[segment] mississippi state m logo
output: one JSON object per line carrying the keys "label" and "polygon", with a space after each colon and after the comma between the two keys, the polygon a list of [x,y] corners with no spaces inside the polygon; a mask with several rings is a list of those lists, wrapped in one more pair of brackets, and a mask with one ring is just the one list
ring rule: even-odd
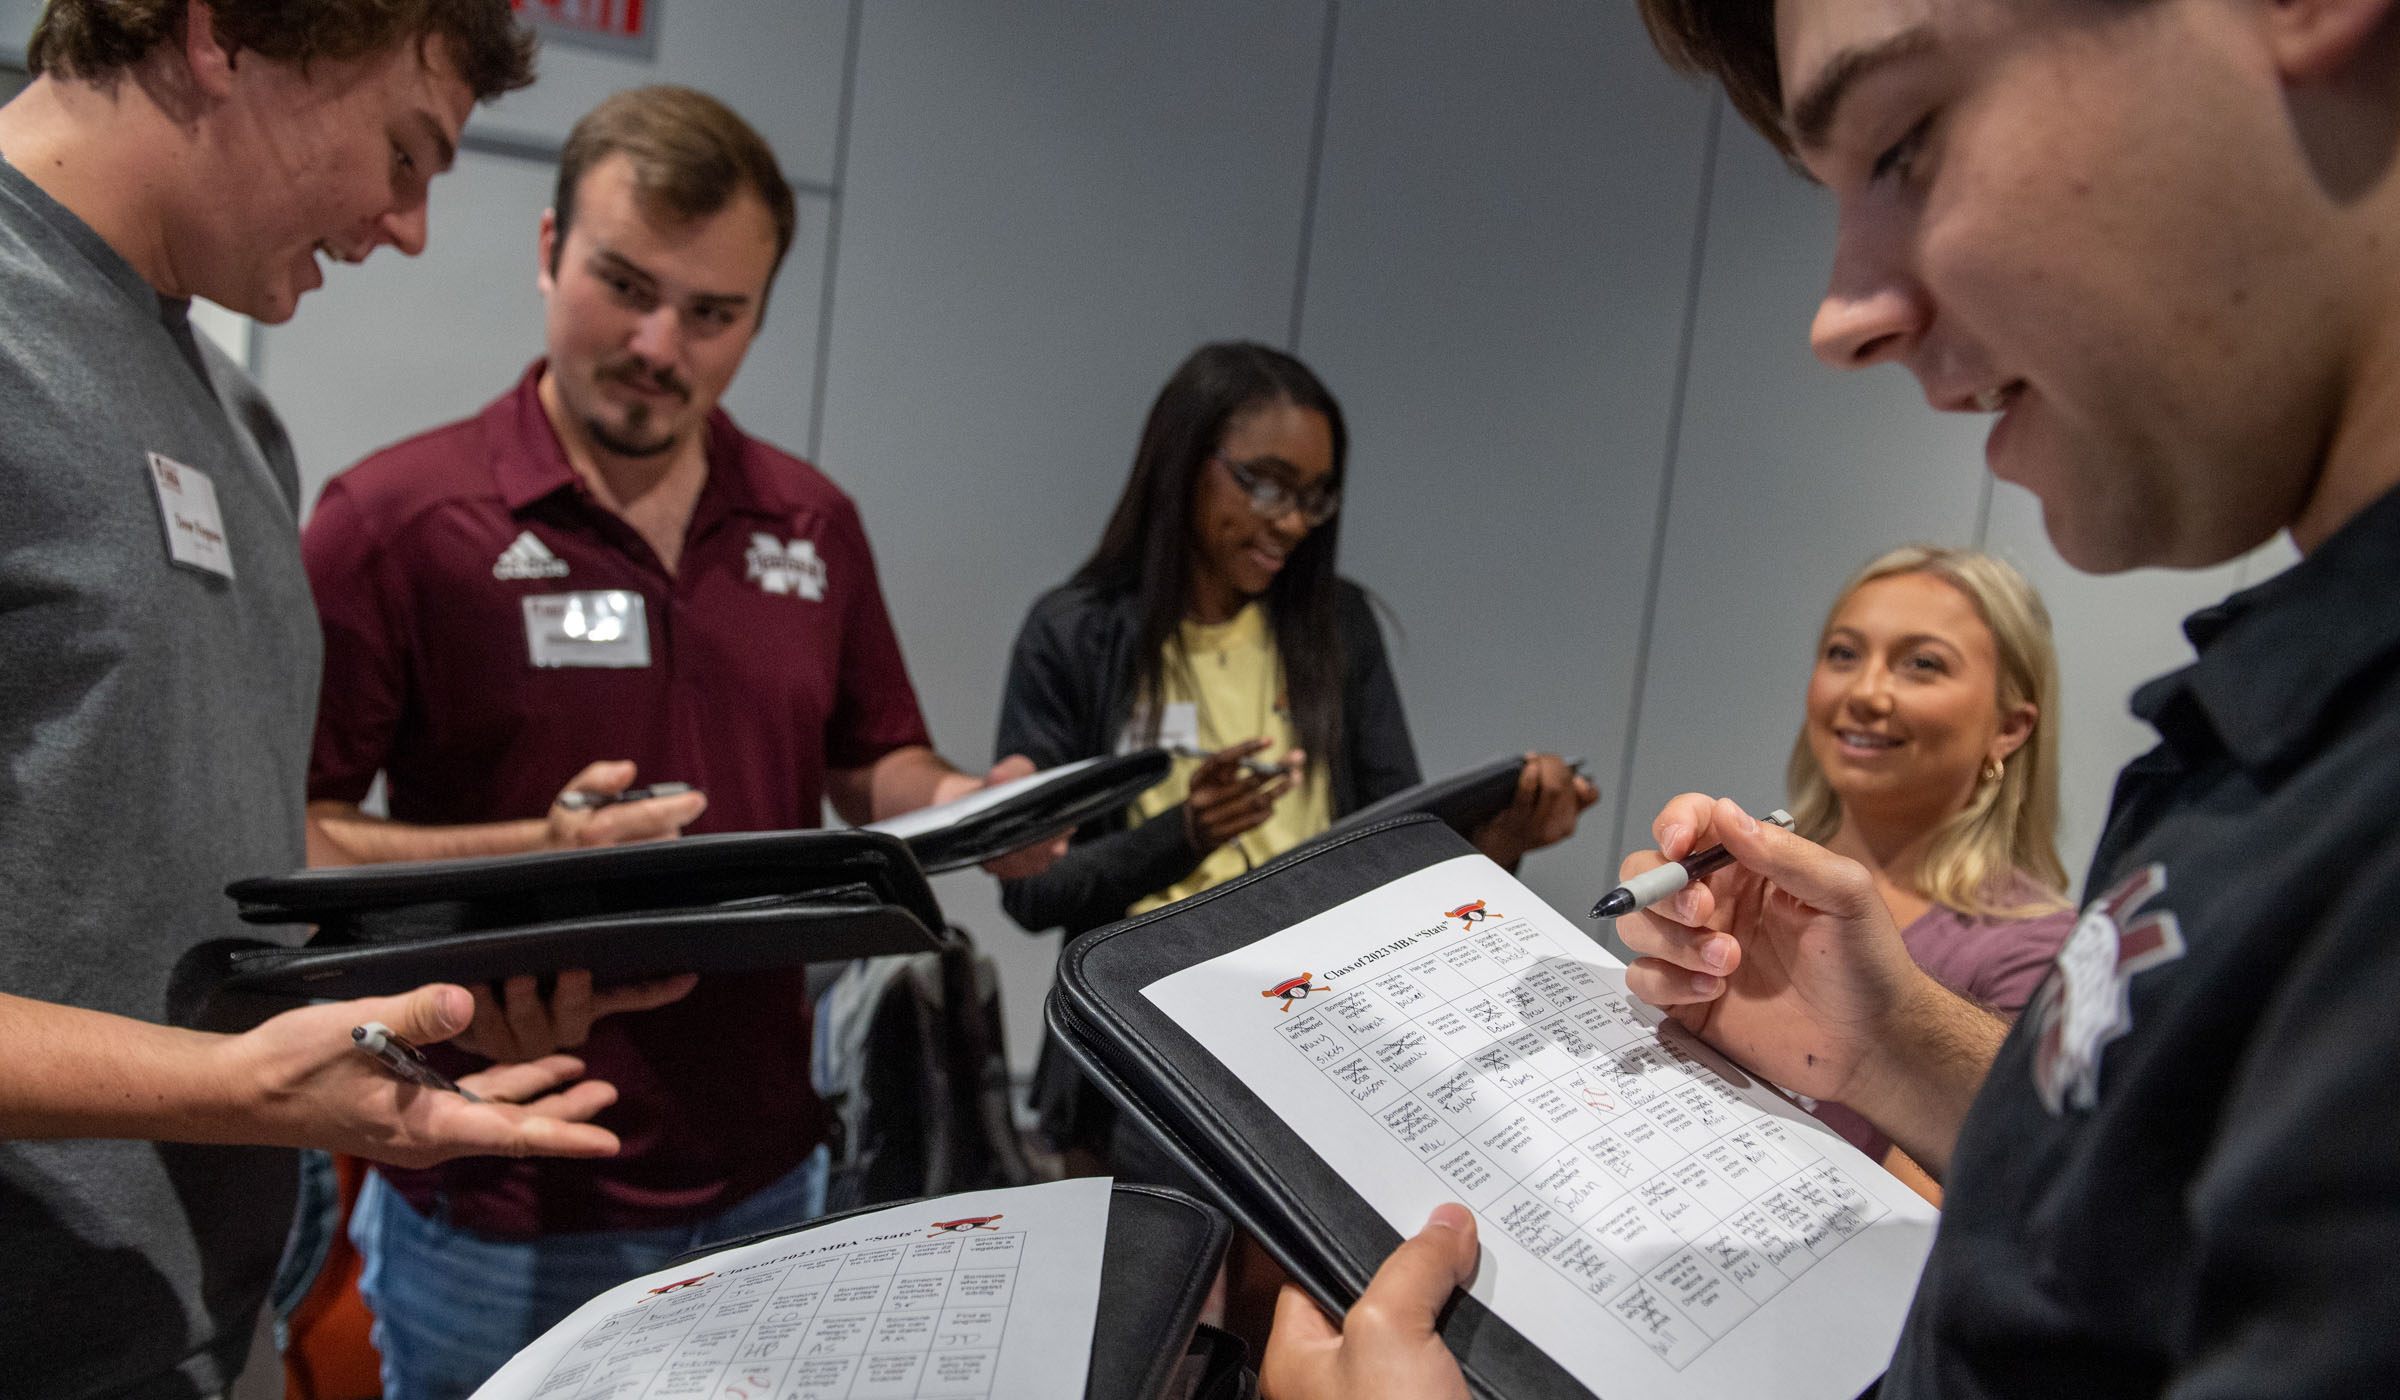
{"label": "mississippi state m logo", "polygon": [[827,578],[825,566],[815,551],[813,541],[803,539],[785,543],[766,533],[752,533],[750,548],[745,556],[748,578],[769,594],[796,596],[811,601],[823,601]]}
{"label": "mississippi state m logo", "polygon": [[2133,873],[2089,906],[2058,954],[2054,973],[2043,984],[2030,1010],[2037,1037],[2032,1073],[2040,1099],[2055,1117],[2069,1108],[2088,1109],[2096,1103],[2101,1057],[2106,1045],[2132,1030],[2129,987],[2136,974],[2184,956],[2185,946],[2175,914],[2163,909],[2133,916],[2168,887],[2164,865],[2153,863]]}

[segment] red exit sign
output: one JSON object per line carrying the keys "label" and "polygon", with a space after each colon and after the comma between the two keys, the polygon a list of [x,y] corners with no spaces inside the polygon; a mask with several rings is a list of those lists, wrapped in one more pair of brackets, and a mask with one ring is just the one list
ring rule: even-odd
{"label": "red exit sign", "polygon": [[633,56],[652,58],[655,50],[655,30],[660,0],[511,0],[515,11],[547,39],[559,39],[613,50]]}

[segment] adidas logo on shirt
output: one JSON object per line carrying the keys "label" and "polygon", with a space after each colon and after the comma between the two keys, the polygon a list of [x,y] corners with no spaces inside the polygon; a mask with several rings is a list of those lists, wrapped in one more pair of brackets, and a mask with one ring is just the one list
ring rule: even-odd
{"label": "adidas logo on shirt", "polygon": [[493,578],[504,581],[519,581],[565,577],[569,572],[569,565],[551,552],[531,531],[527,530],[520,533],[495,561],[492,571]]}

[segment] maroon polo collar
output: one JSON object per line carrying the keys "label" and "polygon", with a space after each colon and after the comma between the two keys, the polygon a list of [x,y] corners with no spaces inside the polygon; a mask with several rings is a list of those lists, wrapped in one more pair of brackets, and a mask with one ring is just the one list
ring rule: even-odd
{"label": "maroon polo collar", "polygon": [[[487,407],[482,416],[491,469],[506,505],[513,514],[563,489],[589,494],[570,464],[539,397],[538,386],[548,361],[534,360],[513,389]],[[745,447],[746,440],[722,406],[711,410],[705,423],[708,478],[695,509],[694,526],[702,525],[721,513],[773,516],[788,513],[802,503],[790,497],[772,476],[763,475]]]}

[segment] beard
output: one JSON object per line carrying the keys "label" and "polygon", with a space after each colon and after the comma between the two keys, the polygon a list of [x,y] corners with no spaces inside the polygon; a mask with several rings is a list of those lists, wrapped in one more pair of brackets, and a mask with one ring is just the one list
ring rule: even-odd
{"label": "beard", "polygon": [[[653,457],[671,451],[679,441],[678,433],[654,427],[651,406],[643,401],[626,405],[621,422],[610,424],[597,413],[586,414],[585,428],[595,443],[614,455],[631,458]],[[689,386],[670,370],[655,370],[636,360],[621,360],[602,364],[595,371],[595,379],[603,382],[612,380],[643,388],[670,392],[688,404],[691,395]]]}
{"label": "beard", "polygon": [[646,409],[637,408],[627,413],[625,423],[620,427],[606,423],[596,416],[587,416],[584,427],[592,441],[612,455],[628,458],[646,458],[665,454],[677,446],[678,438],[672,432],[652,435],[648,432],[650,416]]}

